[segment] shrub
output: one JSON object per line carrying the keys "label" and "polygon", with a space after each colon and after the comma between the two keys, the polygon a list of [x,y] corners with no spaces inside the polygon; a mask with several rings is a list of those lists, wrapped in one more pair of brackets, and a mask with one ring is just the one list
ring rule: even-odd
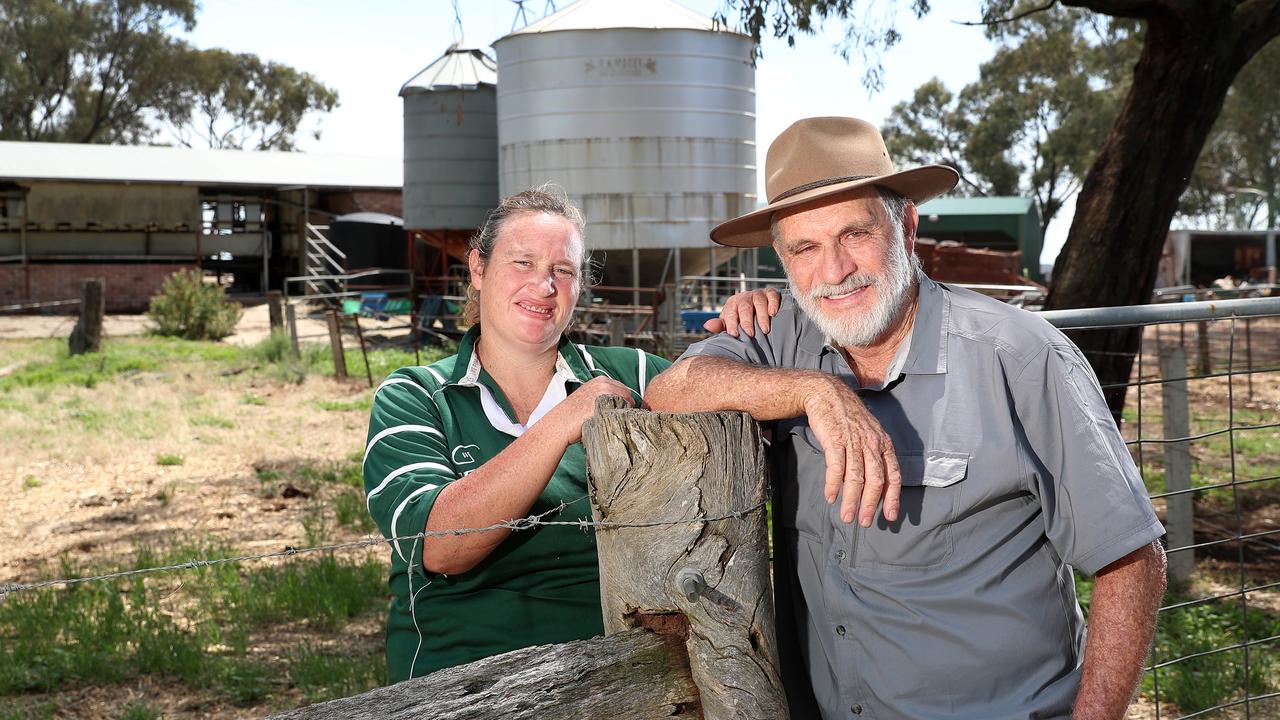
{"label": "shrub", "polygon": [[148,315],[156,325],[158,334],[179,337],[190,340],[218,340],[232,334],[242,312],[240,306],[227,298],[221,287],[205,283],[201,271],[193,269],[186,269],[173,274],[166,279],[158,293],[151,298]]}

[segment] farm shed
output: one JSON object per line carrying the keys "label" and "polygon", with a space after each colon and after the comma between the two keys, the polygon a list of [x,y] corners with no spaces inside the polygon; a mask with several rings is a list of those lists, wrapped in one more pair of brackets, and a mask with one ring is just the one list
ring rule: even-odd
{"label": "farm shed", "polygon": [[1018,251],[1022,253],[1022,271],[1025,276],[1038,282],[1043,282],[1039,264],[1043,240],[1040,215],[1032,199],[1020,197],[982,197],[978,198],[942,197],[928,202],[919,208],[920,223],[918,233],[920,237],[941,241],[955,241],[972,248],[979,248],[1009,252]]}

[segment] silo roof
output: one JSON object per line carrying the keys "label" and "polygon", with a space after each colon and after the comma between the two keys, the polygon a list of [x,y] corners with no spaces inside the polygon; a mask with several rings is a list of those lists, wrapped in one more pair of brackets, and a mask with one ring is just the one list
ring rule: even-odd
{"label": "silo roof", "polygon": [[401,96],[418,92],[424,92],[443,89],[475,89],[482,85],[497,85],[497,69],[495,61],[479,48],[462,48],[455,45],[449,47],[443,54],[403,85],[399,92]]}
{"label": "silo roof", "polygon": [[504,37],[560,31],[618,29],[624,28],[647,29],[686,29],[710,31],[723,29],[715,24],[713,20],[670,0],[579,0],[571,5]]}

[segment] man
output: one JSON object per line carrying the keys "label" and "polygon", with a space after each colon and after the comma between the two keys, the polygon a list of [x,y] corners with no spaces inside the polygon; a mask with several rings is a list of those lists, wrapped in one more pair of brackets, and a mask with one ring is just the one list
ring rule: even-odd
{"label": "man", "polygon": [[[926,278],[915,259],[916,205],[951,189],[958,178],[951,168],[928,166],[895,173],[877,129],[852,118],[814,118],[796,122],[772,143],[766,161],[768,206],[713,229],[712,240],[734,247],[773,245],[786,270],[792,292],[766,332],[720,335],[691,347],[676,365],[652,382],[645,399],[655,409],[684,412],[737,409],[774,424],[772,448],[780,645],[793,717],[856,718],[1122,718],[1139,679],[1164,586],[1163,531],[1088,365],[1065,336],[1031,313]],[[1087,641],[1074,591],[1072,568],[1096,576]],[[809,681],[795,683],[797,662]]]}

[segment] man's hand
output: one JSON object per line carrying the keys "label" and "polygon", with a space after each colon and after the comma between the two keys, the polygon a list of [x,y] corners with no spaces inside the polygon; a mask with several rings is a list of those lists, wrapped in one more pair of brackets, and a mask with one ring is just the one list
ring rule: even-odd
{"label": "man's hand", "polygon": [[782,294],[776,289],[771,287],[736,294],[728,299],[722,308],[720,317],[711,319],[704,323],[704,329],[712,333],[728,332],[732,337],[738,337],[740,326],[748,337],[754,337],[755,325],[758,321],[762,332],[768,333],[770,329],[770,318],[778,313]]}
{"label": "man's hand", "polygon": [[817,376],[813,388],[803,396],[804,414],[808,416],[809,425],[825,453],[826,467],[824,496],[829,505],[833,503],[843,488],[840,516],[846,524],[854,521],[856,511],[861,527],[871,527],[877,507],[883,496],[885,520],[896,521],[900,505],[901,475],[892,441],[855,393],[839,380],[830,376]]}

